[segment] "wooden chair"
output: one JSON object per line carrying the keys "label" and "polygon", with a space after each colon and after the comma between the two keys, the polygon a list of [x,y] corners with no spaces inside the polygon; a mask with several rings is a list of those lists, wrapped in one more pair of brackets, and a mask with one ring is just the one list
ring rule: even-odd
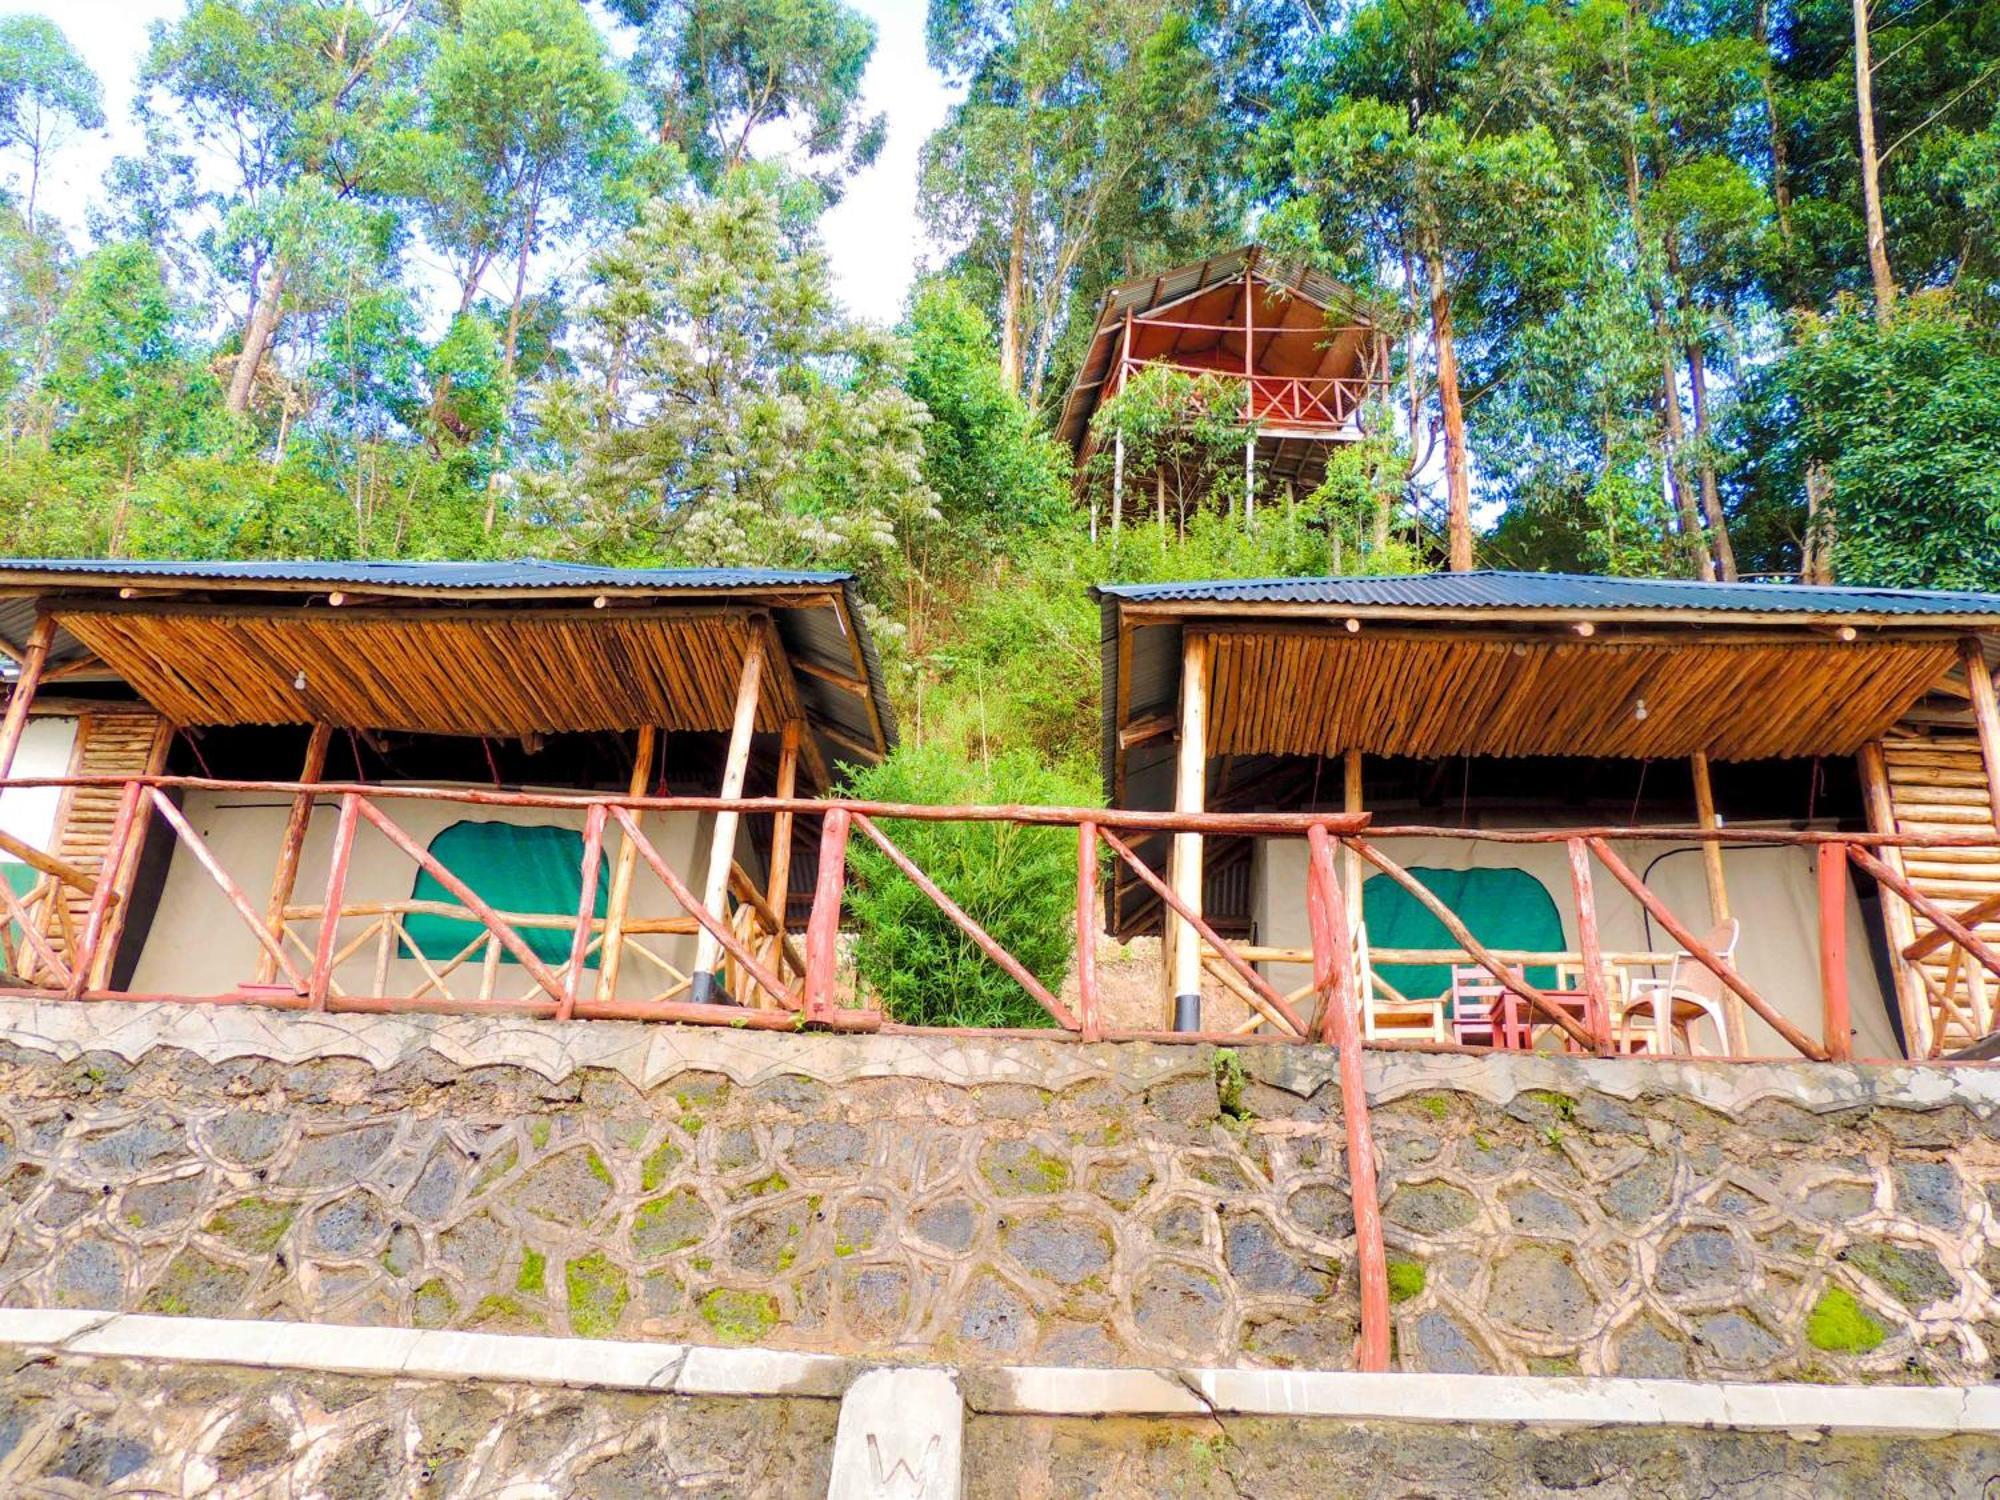
{"label": "wooden chair", "polygon": [[[1724,1016],[1724,988],[1718,975],[1684,951],[1677,951],[1665,979],[1633,979],[1615,1031],[1620,1051],[1665,1055],[1671,1052],[1676,1035],[1686,1056],[1706,1055],[1696,1044],[1695,1026],[1707,1019],[1718,1038],[1727,1038]],[[1715,926],[1702,940],[1703,946],[1726,962],[1732,962],[1740,936],[1740,923],[1732,918]]]}
{"label": "wooden chair", "polygon": [[1454,1040],[1462,1045],[1477,1045],[1521,1049],[1528,1045],[1527,1027],[1521,1022],[1515,998],[1487,969],[1478,965],[1453,966],[1450,996],[1450,1023]]}
{"label": "wooden chair", "polygon": [[1442,1042],[1447,1040],[1444,1000],[1440,997],[1414,1000],[1399,993],[1375,976],[1370,958],[1365,927],[1357,923],[1355,941],[1365,1041],[1382,1039]]}

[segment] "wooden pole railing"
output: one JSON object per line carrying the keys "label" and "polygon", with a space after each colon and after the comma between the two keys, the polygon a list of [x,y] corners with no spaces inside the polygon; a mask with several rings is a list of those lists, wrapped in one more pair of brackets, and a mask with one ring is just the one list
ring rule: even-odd
{"label": "wooden pole railing", "polygon": [[[839,939],[853,826],[1070,1037],[1155,1036],[1109,1014],[1095,943],[1102,922],[1103,852],[1203,944],[1204,980],[1249,1008],[1241,1017],[1185,1036],[1217,1038],[1265,1029],[1251,1040],[1338,1042],[1347,1016],[1358,1020],[1362,979],[1384,994],[1380,978],[1357,971],[1355,881],[1338,873],[1342,858],[1382,871],[1435,916],[1458,948],[1374,949],[1373,963],[1470,962],[1485,968],[1533,1012],[1535,1031],[1603,1056],[1619,1048],[1609,967],[1660,962],[1660,955],[1606,952],[1592,870],[1601,866],[1682,948],[1803,1057],[1842,1060],[1852,1055],[1845,868],[1864,869],[1931,926],[1902,956],[1911,963],[1951,945],[1974,975],[2000,977],[2000,942],[1981,941],[1978,925],[2000,910],[2000,898],[1953,913],[1924,897],[1876,854],[1884,848],[1951,844],[1953,836],[1682,829],[1445,830],[1451,837],[1564,844],[1577,920],[1576,951],[1562,954],[1493,949],[1379,846],[1402,829],[1371,829],[1365,814],[1134,813],[1129,810],[934,806],[788,798],[732,798],[737,814],[777,809],[821,820],[819,869],[802,945],[792,940],[761,884],[732,869],[728,908],[713,911],[645,837],[639,818],[650,811],[712,811],[720,799],[526,793],[142,777],[14,779],[6,784],[118,785],[122,790],[107,861],[122,861],[146,814],[159,819],[246,925],[260,964],[311,1008],[406,1005],[582,1018],[617,1015],[659,1019],[689,985],[684,958],[647,949],[647,938],[705,937],[730,960],[732,980],[771,996],[777,1024],[842,1026],[870,1005],[866,994],[844,1001]],[[1786,845],[1818,849],[1820,1010],[1817,1040],[1759,995],[1727,959],[1707,950],[1609,846],[1610,838],[1680,843],[1702,837],[1751,846]],[[1076,993],[1074,1007],[959,905],[881,826],[884,819],[1015,822],[1031,827],[1075,829]],[[396,799],[565,811],[581,820],[583,861],[575,912],[500,912],[414,840],[392,814]],[[1131,832],[1303,836],[1314,854],[1305,891],[1310,948],[1232,942],[1134,850]],[[177,799],[181,788],[328,798],[340,808],[320,902],[283,904],[276,923],[248,897]],[[46,895],[0,893],[0,912],[25,934],[8,950],[41,977],[29,987],[106,999],[109,915],[118,898],[110,884],[30,849],[36,869],[89,894],[78,932],[49,936]],[[363,823],[443,887],[442,900],[348,900],[347,877]],[[611,837],[667,889],[682,915],[625,919],[613,948],[613,921],[595,912]],[[387,995],[393,958],[411,959],[403,921],[416,914],[469,922],[482,934],[460,955],[433,955],[414,994]],[[606,995],[595,977],[623,947],[667,976],[645,999]],[[1551,997],[1526,978],[1536,964],[1575,965],[1583,996]],[[534,984],[527,996],[493,994],[494,967],[506,957]],[[1287,996],[1265,966],[1310,962],[1314,983]],[[456,969],[483,975],[479,996],[455,1002],[445,982]],[[342,963],[366,965],[372,943],[375,977],[338,978]],[[246,978],[237,993],[283,1001],[283,994]],[[547,929],[561,929],[566,962],[551,959]],[[734,1025],[736,1007],[723,1007],[715,1022]]]}

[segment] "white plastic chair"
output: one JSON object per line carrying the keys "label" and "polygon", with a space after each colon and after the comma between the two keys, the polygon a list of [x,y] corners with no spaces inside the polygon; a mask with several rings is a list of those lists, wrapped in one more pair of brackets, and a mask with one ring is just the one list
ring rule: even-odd
{"label": "white plastic chair", "polygon": [[[1702,1055],[1695,1042],[1695,1025],[1706,1018],[1726,1045],[1727,1032],[1724,1017],[1724,990],[1720,976],[1686,952],[1677,950],[1666,979],[1634,978],[1621,1016],[1620,1035],[1628,1053],[1639,1040],[1651,1041],[1646,1050],[1665,1056],[1672,1050],[1672,1034],[1679,1030],[1689,1055]],[[1740,923],[1733,917],[1712,929],[1703,940],[1704,947],[1727,963],[1732,963],[1740,935]],[[1641,1017],[1650,1037],[1642,1037],[1634,1019]]]}

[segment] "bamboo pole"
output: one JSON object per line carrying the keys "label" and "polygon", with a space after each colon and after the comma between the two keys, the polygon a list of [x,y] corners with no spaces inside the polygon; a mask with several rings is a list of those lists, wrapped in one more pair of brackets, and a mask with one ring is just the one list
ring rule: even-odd
{"label": "bamboo pole", "polygon": [[600,877],[601,852],[606,819],[606,803],[593,804],[585,819],[578,911],[556,1019],[570,1020],[581,992],[595,914],[594,910]]}
{"label": "bamboo pole", "polygon": [[1960,657],[1967,680],[1970,700],[1977,729],[1986,784],[1989,817],[2000,828],[2000,703],[1980,639],[1972,635],[1960,643]]}
{"label": "bamboo pole", "polygon": [[[600,950],[597,995],[600,1001],[612,1000],[619,980],[628,918],[630,896],[637,863],[637,849],[631,839],[623,835],[621,823],[621,835],[607,905],[606,925]],[[658,741],[658,728],[648,723],[637,730],[634,763],[628,786],[628,795],[634,799],[643,797],[648,788]]]}
{"label": "bamboo pole", "polygon": [[39,615],[23,650],[20,671],[8,701],[4,716],[0,716],[0,782],[8,777],[25,729],[35,694],[43,676],[56,629],[56,621],[53,615]]}
{"label": "bamboo pole", "polygon": [[[1890,938],[1891,966],[1907,1055],[1912,1058],[1928,1057],[1932,1049],[1930,1006],[1915,965],[1902,955],[1917,938],[1912,909],[1891,889],[1882,898],[1883,920]],[[1875,741],[1863,746],[1857,759],[1870,831],[1880,834],[1896,834],[1898,825],[1881,742]],[[1906,875],[1901,854],[1893,849],[1883,850],[1883,862],[1900,875]]]}
{"label": "bamboo pole", "polygon": [[[1207,634],[1190,629],[1185,634],[1180,701],[1180,735],[1177,758],[1175,811],[1191,814],[1205,810],[1206,732],[1210,642]],[[1169,909],[1163,917],[1172,977],[1172,1030],[1199,1030],[1201,993],[1200,936],[1191,923]],[[1181,907],[1198,917],[1203,901],[1203,838],[1197,831],[1175,834],[1172,859],[1172,885]]]}
{"label": "bamboo pole", "polygon": [[1338,1074],[1346,1136],[1351,1205],[1354,1211],[1361,1320],[1356,1363],[1361,1371],[1387,1371],[1390,1358],[1390,1306],[1386,1260],[1360,1032],[1352,1002],[1351,952],[1344,929],[1345,909],[1334,871],[1330,836],[1322,824],[1308,830],[1309,869],[1308,904],[1313,933],[1315,980],[1321,999],[1323,1024],[1338,1049]]}
{"label": "bamboo pole", "polygon": [[[1711,922],[1718,925],[1731,919],[1720,842],[1710,841],[1702,843],[1701,849]],[[1705,829],[1720,828],[1713,791],[1709,759],[1705,752],[1695,752],[1690,759],[1698,823]],[[1747,1055],[1748,1041],[1742,1002],[1733,992],[1724,992],[1725,1049],[1731,1056]]]}
{"label": "bamboo pole", "polygon": [[[266,927],[273,937],[282,939],[286,923],[285,909],[291,900],[316,798],[311,791],[302,791],[294,797],[284,830],[265,918]],[[322,779],[333,726],[323,721],[314,725],[309,737],[300,778],[301,784],[312,785]],[[270,983],[277,973],[269,951],[260,952],[256,976],[257,983]]]}
{"label": "bamboo pole", "polygon": [[270,933],[241,888],[164,792],[154,788],[150,795],[153,807],[223,892],[224,896],[251,929],[265,951],[274,958],[277,968],[297,992],[304,993],[308,988],[308,979],[296,970],[277,939]]}
{"label": "bamboo pole", "polygon": [[[765,658],[765,644],[761,628],[749,633],[738,683],[733,721],[720,793],[724,799],[740,798],[747,770]],[[719,919],[724,915],[740,815],[732,808],[716,813],[706,881],[702,897],[702,904]],[[705,926],[698,938],[692,974],[691,998],[696,1002],[727,1002],[717,975],[722,945],[718,934]]]}
{"label": "bamboo pole", "polygon": [[[1364,802],[1363,773],[1363,752],[1350,747],[1343,754],[1343,807],[1350,820],[1363,818]],[[1344,847],[1345,896],[1348,904],[1350,926],[1359,926],[1363,914],[1361,857],[1350,844]]]}

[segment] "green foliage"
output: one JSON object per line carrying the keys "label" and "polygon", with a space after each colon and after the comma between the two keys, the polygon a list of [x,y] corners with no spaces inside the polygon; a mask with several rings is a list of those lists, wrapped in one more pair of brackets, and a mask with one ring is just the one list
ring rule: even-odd
{"label": "green foliage", "polygon": [[1917,298],[1886,330],[1856,308],[1844,307],[1828,318],[1801,319],[1794,346],[1761,383],[1762,418],[1779,435],[1755,475],[1764,504],[1784,507],[1802,532],[1806,467],[1816,463],[1825,475],[1832,500],[1835,568],[1842,581],[1889,586],[2000,588],[2000,337],[1990,325],[1940,298]]}
{"label": "green foliage", "polygon": [[1001,376],[991,323],[961,282],[937,279],[918,287],[904,329],[910,352],[905,384],[909,394],[923,404],[931,419],[924,432],[923,477],[935,493],[944,522],[956,531],[990,538],[1016,528],[1050,525],[1068,515],[1068,455],[1035,428],[1025,402],[1008,389]]}
{"label": "green foliage", "polygon": [[[1054,1022],[875,846],[857,836],[850,845],[849,905],[856,935],[855,961],[861,985],[899,1021],[933,1025],[1044,1026]],[[885,819],[882,830],[985,931],[1052,991],[1060,987],[1075,943],[1076,835],[1068,828],[1031,828],[1005,822],[919,822]],[[1096,801],[1095,790],[1044,768],[1024,753],[1004,754],[984,764],[966,762],[940,748],[903,748],[881,765],[858,772],[849,781],[853,796],[868,800],[933,804],[1035,803],[1081,805]]]}

